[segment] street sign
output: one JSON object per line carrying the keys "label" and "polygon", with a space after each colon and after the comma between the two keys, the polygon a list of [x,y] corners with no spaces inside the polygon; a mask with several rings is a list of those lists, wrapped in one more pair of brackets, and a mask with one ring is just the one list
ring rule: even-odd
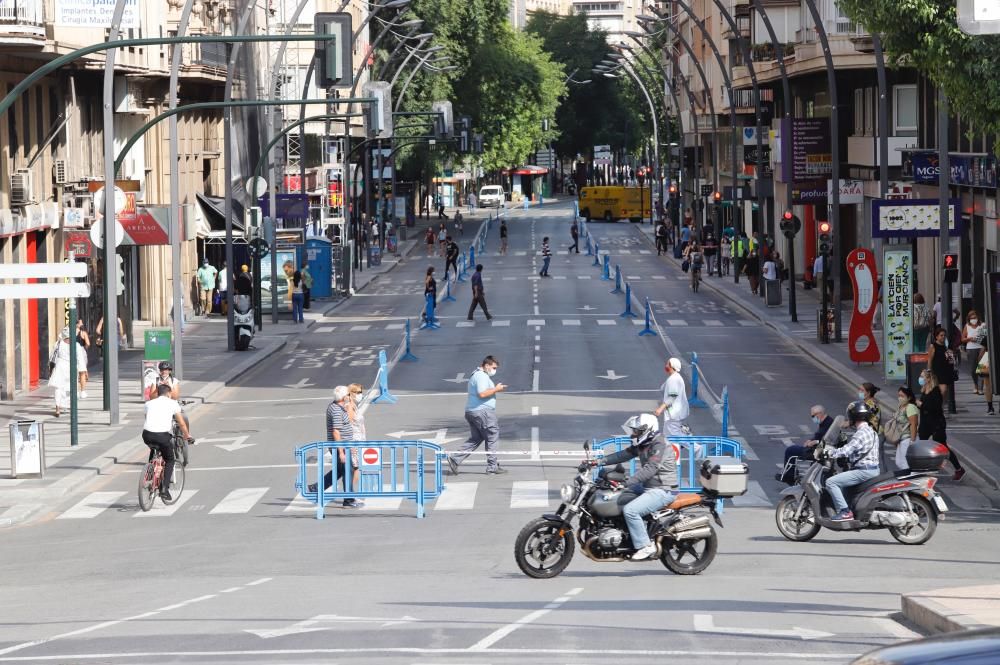
{"label": "street sign", "polygon": [[259,237],[252,239],[248,245],[248,252],[253,259],[262,259],[269,255],[270,249],[269,245],[265,239]]}
{"label": "street sign", "polygon": [[361,456],[362,466],[376,466],[380,465],[380,452],[378,448],[364,448]]}
{"label": "street sign", "polygon": [[957,0],[957,22],[960,29],[967,34],[975,35],[1000,34],[1000,4],[993,0]]}
{"label": "street sign", "polygon": [[[99,248],[104,248],[104,224],[102,220],[101,222],[92,225],[90,229],[90,238],[93,245]],[[120,221],[115,220],[115,247],[121,246],[125,238],[125,230]]]}
{"label": "street sign", "polygon": [[82,278],[87,276],[87,267],[85,263],[73,261],[62,263],[16,263],[0,264],[0,279],[40,279],[63,278]]}
{"label": "street sign", "polygon": [[65,250],[67,254],[71,252],[78,258],[91,258],[93,246],[87,231],[65,231]]}
{"label": "street sign", "polygon": [[702,184],[700,187],[700,195],[704,197],[705,196],[710,196],[713,191],[713,184]]}
{"label": "street sign", "polygon": [[85,282],[70,282],[66,283],[41,283],[19,284],[0,284],[0,300],[23,299],[68,298],[89,298],[91,293],[90,284]]}

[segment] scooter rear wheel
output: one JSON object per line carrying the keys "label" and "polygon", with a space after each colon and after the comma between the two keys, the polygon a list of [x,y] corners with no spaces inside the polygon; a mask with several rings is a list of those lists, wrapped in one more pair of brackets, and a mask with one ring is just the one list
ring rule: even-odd
{"label": "scooter rear wheel", "polygon": [[929,502],[922,496],[910,494],[908,498],[917,517],[917,524],[907,527],[889,527],[889,531],[898,542],[909,545],[921,545],[928,541],[934,534],[937,524],[937,516]]}
{"label": "scooter rear wheel", "polygon": [[786,539],[796,542],[804,542],[812,539],[819,533],[821,526],[816,522],[810,503],[806,500],[798,519],[795,519],[795,513],[798,507],[800,497],[786,496],[777,504],[775,517],[778,530]]}

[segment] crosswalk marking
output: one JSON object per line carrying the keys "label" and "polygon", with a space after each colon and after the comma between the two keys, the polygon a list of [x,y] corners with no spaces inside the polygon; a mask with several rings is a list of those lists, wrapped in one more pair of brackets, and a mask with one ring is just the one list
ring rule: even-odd
{"label": "crosswalk marking", "polygon": [[363,501],[362,511],[395,511],[400,509],[403,501],[403,497],[376,497],[372,498],[364,498]]}
{"label": "crosswalk marking", "polygon": [[456,327],[474,327],[475,323],[474,321],[460,321],[456,323]]}
{"label": "crosswalk marking", "polygon": [[249,512],[253,507],[266,493],[269,488],[265,487],[261,488],[239,488],[232,491],[223,498],[210,512],[210,514],[239,514]]}
{"label": "crosswalk marking", "polygon": [[588,280],[592,279],[592,276],[590,275],[578,275],[577,278],[583,280]]}
{"label": "crosswalk marking", "polygon": [[666,276],[662,275],[653,275],[651,278],[654,280],[667,280]]}
{"label": "crosswalk marking", "polygon": [[645,326],[645,320],[642,318],[633,318],[632,321],[633,325],[638,326]]}
{"label": "crosswalk marking", "polygon": [[385,329],[388,330],[399,330],[404,328],[406,324],[400,323],[391,323],[393,324],[388,324]]}
{"label": "crosswalk marking", "polygon": [[714,327],[719,327],[724,326],[724,322],[717,320],[704,320],[703,322],[705,326]]}
{"label": "crosswalk marking", "polygon": [[542,326],[546,325],[546,321],[543,319],[530,319],[526,322],[528,326]]}
{"label": "crosswalk marking", "polygon": [[580,326],[581,324],[580,320],[576,319],[563,319],[561,323],[565,326]]}
{"label": "crosswalk marking", "polygon": [[758,325],[757,322],[748,320],[739,320],[738,325],[746,327],[755,327]]}
{"label": "crosswalk marking", "polygon": [[113,505],[121,497],[127,492],[119,491],[106,491],[104,492],[94,492],[90,494],[78,503],[60,515],[57,519],[89,519],[95,517],[105,510]]}
{"label": "crosswalk marking", "polygon": [[566,278],[566,276],[562,275],[557,275],[553,276],[553,279],[558,280],[565,280]]}
{"label": "crosswalk marking", "polygon": [[445,489],[435,503],[434,510],[469,510],[473,508],[479,483],[477,482],[458,482],[454,483],[448,483]]}
{"label": "crosswalk marking", "polygon": [[638,253],[642,255],[649,255],[651,254],[651,250],[639,250]]}
{"label": "crosswalk marking", "polygon": [[618,254],[625,255],[629,255],[633,252],[632,251],[628,249],[621,249],[617,251]]}
{"label": "crosswalk marking", "polygon": [[304,498],[301,493],[297,493],[295,497],[284,510],[284,512],[296,512],[315,511],[315,505]]}
{"label": "crosswalk marking", "polygon": [[641,281],[643,278],[637,275],[627,276],[628,281]]}
{"label": "crosswalk marking", "polygon": [[502,281],[514,281],[518,279],[518,277],[514,276],[504,276]]}
{"label": "crosswalk marking", "polygon": [[356,325],[351,327],[349,331],[356,332],[368,331],[372,326],[365,324],[363,325]]}
{"label": "crosswalk marking", "polygon": [[524,251],[517,251],[513,254],[516,256],[526,256],[528,252]]}
{"label": "crosswalk marking", "polygon": [[332,326],[325,326],[323,327],[319,327],[314,330],[315,333],[332,333],[336,328]]}
{"label": "crosswalk marking", "polygon": [[185,490],[177,500],[176,502],[168,506],[158,501],[154,504],[151,510],[147,512],[141,512],[136,513],[135,517],[165,517],[170,516],[177,512],[181,506],[188,502],[199,490]]}
{"label": "crosswalk marking", "polygon": [[493,327],[510,327],[510,320],[495,320],[491,322]]}
{"label": "crosswalk marking", "polygon": [[598,319],[597,324],[602,326],[613,325],[617,325],[617,321],[613,319]]}
{"label": "crosswalk marking", "polygon": [[513,486],[510,504],[510,508],[543,508],[549,506],[548,485],[548,481],[514,481]]}
{"label": "crosswalk marking", "polygon": [[771,507],[773,504],[768,498],[761,484],[757,481],[749,481],[747,493],[741,496],[733,497],[732,501],[735,507]]}
{"label": "crosswalk marking", "polygon": [[666,324],[673,326],[687,326],[688,322],[685,320],[668,319]]}

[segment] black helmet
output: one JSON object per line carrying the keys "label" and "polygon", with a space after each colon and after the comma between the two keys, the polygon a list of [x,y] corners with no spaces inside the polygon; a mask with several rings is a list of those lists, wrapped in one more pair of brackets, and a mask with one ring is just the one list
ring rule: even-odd
{"label": "black helmet", "polygon": [[848,420],[851,424],[861,421],[867,421],[873,413],[872,409],[868,405],[865,401],[859,400],[849,404],[846,413]]}
{"label": "black helmet", "polygon": [[161,361],[158,366],[159,371],[167,370],[168,371],[173,371],[173,365],[168,361]]}

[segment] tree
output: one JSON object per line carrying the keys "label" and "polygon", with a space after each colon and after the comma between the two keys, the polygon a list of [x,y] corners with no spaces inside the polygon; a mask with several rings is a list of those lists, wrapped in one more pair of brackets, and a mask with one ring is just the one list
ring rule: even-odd
{"label": "tree", "polygon": [[971,122],[978,130],[993,135],[1000,135],[1000,37],[990,36],[973,37],[962,33],[957,26],[955,0],[840,0],[838,4],[854,20],[882,36],[888,59],[894,64],[916,67],[936,85],[942,87],[949,98],[952,110]]}

